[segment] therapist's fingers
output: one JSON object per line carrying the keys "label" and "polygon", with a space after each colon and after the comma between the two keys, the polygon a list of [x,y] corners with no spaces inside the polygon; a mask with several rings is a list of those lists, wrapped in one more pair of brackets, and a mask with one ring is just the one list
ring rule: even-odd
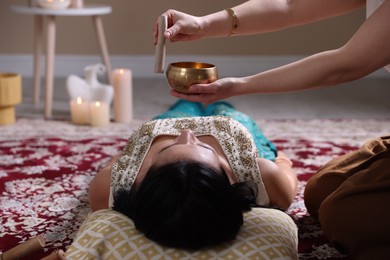
{"label": "therapist's fingers", "polygon": [[215,96],[212,94],[188,94],[175,91],[177,90],[172,89],[170,93],[173,96],[177,98],[183,99],[192,102],[198,102],[203,103],[206,105],[212,103],[216,101]]}
{"label": "therapist's fingers", "polygon": [[[175,21],[174,20],[175,14],[179,12],[170,8],[169,10],[161,14],[160,16],[165,15],[167,18],[167,28],[169,28],[174,25]],[[154,40],[154,45],[158,44],[157,43],[159,33],[159,17],[156,18],[153,28]],[[171,37],[171,32],[166,31],[164,32],[160,32],[163,33],[165,38],[168,39]]]}

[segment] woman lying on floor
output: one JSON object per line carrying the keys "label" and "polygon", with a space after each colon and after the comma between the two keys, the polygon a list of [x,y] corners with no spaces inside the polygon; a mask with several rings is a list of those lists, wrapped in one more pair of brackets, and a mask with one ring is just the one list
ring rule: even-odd
{"label": "woman lying on floor", "polygon": [[253,120],[246,115],[234,109],[230,104],[223,102],[214,103],[204,108],[201,104],[180,100],[166,112],[143,124],[132,134],[124,151],[112,160],[110,164],[99,172],[91,183],[89,192],[90,204],[93,211],[110,207],[126,215],[132,219],[137,229],[144,233],[149,239],[166,246],[188,249],[198,249],[234,239],[243,223],[243,212],[250,210],[252,206],[265,207],[274,207],[286,210],[290,205],[297,191],[297,178],[292,169],[292,162],[281,153],[277,153],[275,145],[265,138]]}

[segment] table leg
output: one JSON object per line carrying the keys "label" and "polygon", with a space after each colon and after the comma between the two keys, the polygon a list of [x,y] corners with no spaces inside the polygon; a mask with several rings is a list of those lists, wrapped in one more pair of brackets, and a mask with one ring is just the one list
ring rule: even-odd
{"label": "table leg", "polygon": [[47,18],[47,43],[46,66],[46,81],[45,111],[45,118],[47,119],[51,118],[52,114],[53,89],[54,73],[53,74],[54,68],[55,45],[56,29],[56,25],[55,16],[49,15]]}
{"label": "table leg", "polygon": [[110,85],[113,85],[112,76],[112,70],[107,47],[104,31],[102,23],[101,18],[100,16],[92,16],[92,19],[94,24],[95,30],[98,40],[101,53],[104,65],[106,66],[107,72],[107,78]]}
{"label": "table leg", "polygon": [[35,29],[35,33],[34,52],[34,105],[38,105],[40,101],[40,87],[41,89],[40,83],[41,79],[40,72],[40,60],[42,48],[42,33],[43,21],[43,17],[39,15],[36,15],[35,18],[35,26],[34,24]]}

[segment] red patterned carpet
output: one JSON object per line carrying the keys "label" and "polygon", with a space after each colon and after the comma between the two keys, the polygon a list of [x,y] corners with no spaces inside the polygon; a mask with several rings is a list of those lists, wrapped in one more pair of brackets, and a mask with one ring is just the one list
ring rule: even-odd
{"label": "red patterned carpet", "polygon": [[[46,243],[45,251],[38,256],[42,256],[56,248],[67,249],[86,214],[90,212],[87,201],[88,184],[100,167],[123,148],[131,132],[140,122],[134,122],[130,125],[112,124],[106,128],[77,127],[67,122],[46,121],[37,119],[19,119],[15,125],[0,128],[0,252],[3,252],[34,236],[41,234],[45,237]],[[390,132],[390,120],[263,120],[258,122],[267,137],[271,140],[292,159],[299,179],[299,192],[288,212],[296,222],[299,228],[299,249],[300,259],[349,259],[334,248],[324,237],[318,224],[307,214],[303,201],[303,191],[307,180],[322,165],[332,158],[356,149],[367,140]]]}

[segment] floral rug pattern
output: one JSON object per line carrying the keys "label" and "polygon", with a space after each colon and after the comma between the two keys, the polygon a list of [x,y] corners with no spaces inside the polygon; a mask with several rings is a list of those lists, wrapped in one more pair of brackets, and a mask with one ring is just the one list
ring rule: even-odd
{"label": "floral rug pattern", "polygon": [[[0,252],[3,252],[32,237],[42,233],[46,241],[45,251],[38,256],[40,257],[58,248],[66,249],[70,244],[84,218],[90,211],[88,204],[88,185],[95,174],[111,157],[121,151],[131,133],[141,122],[135,121],[128,125],[113,123],[104,128],[95,128],[73,125],[68,122],[33,119],[19,119],[14,125],[0,127]],[[306,182],[320,166],[335,157],[356,149],[369,139],[390,133],[390,120],[259,120],[258,123],[265,135],[292,159],[299,181],[299,192],[287,213],[295,220],[299,228],[299,251],[300,259],[349,259],[335,249],[323,235],[320,227],[308,214],[303,202],[303,193]]]}

